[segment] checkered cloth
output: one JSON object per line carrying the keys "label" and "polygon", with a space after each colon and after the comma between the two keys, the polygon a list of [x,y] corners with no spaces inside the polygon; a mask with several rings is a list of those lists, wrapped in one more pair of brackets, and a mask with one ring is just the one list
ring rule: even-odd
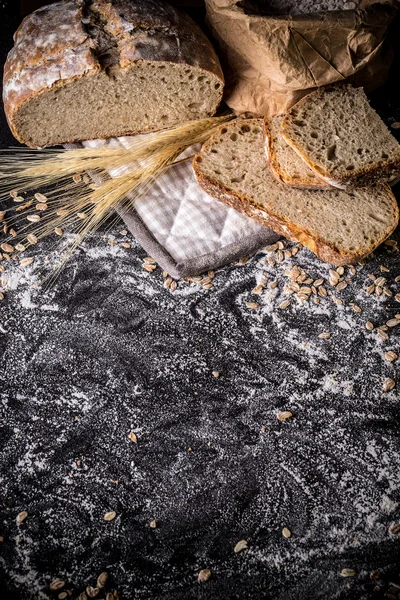
{"label": "checkered cloth", "polygon": [[[229,263],[243,256],[251,254],[267,244],[272,243],[278,239],[278,235],[245,216],[219,202],[205,193],[197,183],[190,159],[172,166],[160,176],[144,196],[136,200],[135,207],[120,213],[127,226],[148,254],[152,256],[162,268],[175,278],[179,278],[197,274]],[[133,137],[122,137],[105,140],[98,140],[83,142],[83,147],[114,146],[121,145],[128,149],[132,143]],[[193,146],[184,152],[179,159],[190,157],[198,150],[200,146]],[[129,169],[125,167],[118,170],[110,170],[110,176],[116,177]],[[98,176],[91,174],[95,181]]]}

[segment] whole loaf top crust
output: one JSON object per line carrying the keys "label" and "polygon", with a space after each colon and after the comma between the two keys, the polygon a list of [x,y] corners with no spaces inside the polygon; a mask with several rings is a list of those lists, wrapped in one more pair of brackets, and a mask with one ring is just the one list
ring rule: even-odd
{"label": "whole loaf top crust", "polygon": [[69,0],[52,4],[39,9],[24,19],[14,36],[14,48],[9,52],[4,71],[3,99],[7,118],[14,135],[13,115],[24,102],[55,86],[61,86],[70,80],[92,75],[101,70],[106,70],[111,76],[116,72],[130,67],[135,60],[162,61],[185,64],[203,69],[215,75],[223,82],[223,74],[213,47],[201,29],[186,15],[159,0]]}

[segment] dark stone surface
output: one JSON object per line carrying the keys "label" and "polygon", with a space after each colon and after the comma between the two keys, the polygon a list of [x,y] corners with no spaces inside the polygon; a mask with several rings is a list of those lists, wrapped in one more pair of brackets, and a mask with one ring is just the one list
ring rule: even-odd
{"label": "dark stone surface", "polygon": [[[381,325],[400,310],[393,298],[367,296],[368,272],[386,276],[392,293],[399,293],[400,255],[382,247],[357,273],[344,291],[335,293],[344,303],[335,305],[331,296],[301,306],[295,299],[286,311],[278,308],[284,297],[285,270],[299,264],[314,278],[327,277],[328,268],[305,250],[275,266],[268,265],[262,252],[244,265],[233,265],[217,271],[214,290],[205,291],[181,282],[174,293],[164,288],[160,269],[149,275],[141,266],[144,253],[133,241],[131,250],[108,245],[104,230],[86,239],[49,291],[41,283],[59,259],[62,250],[56,238],[37,245],[29,253],[36,261],[24,271],[15,263],[5,265],[9,291],[0,307],[0,537],[0,599],[10,600],[56,598],[60,592],[49,592],[49,584],[56,576],[65,579],[74,599],[106,569],[110,575],[107,591],[118,589],[122,599],[293,600],[360,600],[385,597],[390,582],[399,583],[399,537],[387,532],[390,525],[400,522],[399,391],[381,392],[385,377],[398,378],[398,367],[383,360],[385,350],[400,351],[398,327],[390,331],[386,342],[364,328],[366,320]],[[375,94],[374,102],[389,123],[400,119],[394,86]],[[250,293],[263,273],[279,286],[260,297]],[[0,36],[2,56],[11,45],[12,20]],[[15,145],[1,116],[1,147]],[[213,572],[210,581],[199,585],[196,574],[206,567]],[[292,410],[293,418],[283,424],[275,416],[279,410]],[[240,539],[248,540],[248,549],[236,554],[232,549]],[[356,569],[356,577],[340,577],[342,568]],[[107,524],[102,516],[113,509],[118,516]],[[26,509],[28,518],[19,526],[15,517]],[[122,241],[118,224],[107,233]],[[258,301],[259,310],[247,309],[245,301]],[[376,583],[369,579],[373,569],[382,572]],[[331,340],[318,339],[318,333],[331,331]],[[290,540],[281,536],[283,526],[292,531]],[[128,440],[130,430],[137,434],[137,445]],[[362,308],[361,314],[352,310],[352,301]],[[382,274],[380,264],[391,270]]]}

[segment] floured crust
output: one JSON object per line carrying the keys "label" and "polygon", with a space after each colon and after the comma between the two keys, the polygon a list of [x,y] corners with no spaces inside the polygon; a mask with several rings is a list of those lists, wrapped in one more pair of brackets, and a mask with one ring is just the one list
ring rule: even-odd
{"label": "floured crust", "polygon": [[[10,51],[4,68],[3,97],[6,116],[13,135],[22,143],[26,143],[21,137],[16,127],[16,113],[24,103],[53,88],[61,87],[82,77],[89,77],[105,69],[99,56],[96,40],[88,33],[88,0],[67,0],[42,7],[24,19],[14,36],[15,47]],[[218,59],[210,42],[198,26],[188,16],[157,0],[95,0],[89,5],[105,23],[105,31],[115,40],[118,63],[115,67],[121,71],[131,68],[137,61],[161,62],[190,65],[216,77],[221,82],[220,99],[222,99],[224,79]],[[77,139],[64,140],[72,144]]]}
{"label": "floured crust", "polygon": [[327,182],[322,181],[318,182],[317,176],[313,177],[304,176],[302,180],[296,179],[286,176],[280,165],[277,155],[273,134],[269,118],[265,117],[264,120],[265,146],[267,161],[271,174],[280,182],[290,186],[302,189],[328,189],[332,186]]}
{"label": "floured crust", "polygon": [[[387,181],[392,177],[400,174],[400,148],[399,151],[399,156],[390,160],[382,160],[377,164],[358,169],[355,173],[350,172],[344,176],[332,177],[331,173],[319,165],[317,165],[291,137],[288,131],[288,122],[292,117],[292,111],[297,109],[310,101],[310,97],[317,96],[321,93],[321,89],[318,88],[300,100],[289,109],[282,122],[282,129],[281,134],[283,139],[318,176],[332,186],[342,189],[352,188],[360,184],[373,184],[383,181]],[[325,91],[341,85],[346,88],[349,84],[336,84],[336,86],[325,86]]]}
{"label": "floured crust", "polygon": [[399,218],[399,209],[395,198],[389,185],[381,183],[393,203],[393,208],[395,216],[392,226],[388,227],[375,242],[367,248],[348,253],[324,241],[307,229],[299,227],[296,223],[287,220],[270,212],[267,207],[257,204],[256,200],[237,191],[228,188],[221,184],[215,179],[203,173],[201,169],[201,155],[206,152],[213,143],[214,137],[218,136],[222,125],[211,138],[203,145],[201,150],[196,154],[193,160],[193,167],[199,185],[210,195],[225,204],[244,214],[289,239],[296,242],[300,242],[325,262],[337,266],[356,263],[370,254],[390,236],[396,228]]}

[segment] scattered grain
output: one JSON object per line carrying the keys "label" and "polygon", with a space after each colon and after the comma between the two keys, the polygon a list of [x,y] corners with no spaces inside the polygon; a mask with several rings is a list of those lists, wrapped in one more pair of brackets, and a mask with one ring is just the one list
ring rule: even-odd
{"label": "scattered grain", "polygon": [[253,294],[260,295],[263,293],[263,287],[261,285],[257,285],[252,291]]}
{"label": "scattered grain", "polygon": [[391,128],[396,129],[400,129],[400,122],[394,122],[391,124]]}
{"label": "scattered grain", "polygon": [[374,330],[374,326],[372,322],[368,321],[367,321],[365,325],[366,329],[370,331]]}
{"label": "scattered grain", "polygon": [[17,203],[20,203],[25,201],[25,199],[24,198],[20,196],[17,196],[13,198],[13,201]]}
{"label": "scattered grain", "polygon": [[323,332],[318,335],[319,340],[320,339],[330,339],[331,337],[331,333],[327,332]]}
{"label": "scattered grain", "polygon": [[63,579],[57,578],[50,583],[50,590],[55,591],[56,591],[64,587],[66,582]]}
{"label": "scattered grain", "polygon": [[375,284],[371,284],[370,286],[366,288],[365,292],[370,295],[374,293],[375,291]]}
{"label": "scattered grain", "polygon": [[98,588],[94,588],[91,586],[87,586],[86,589],[86,593],[89,598],[93,598],[97,596],[100,591],[100,589]]}
{"label": "scattered grain", "polygon": [[35,193],[34,196],[34,197],[37,201],[42,203],[46,203],[48,199],[44,194],[39,193]]}
{"label": "scattered grain", "polygon": [[108,574],[107,572],[103,572],[98,576],[96,586],[98,588],[102,588],[105,586],[108,579]]}
{"label": "scattered grain", "polygon": [[41,219],[40,215],[36,214],[31,214],[32,215],[28,215],[26,218],[29,222],[36,223],[40,221]]}
{"label": "scattered grain", "polygon": [[6,211],[0,211],[0,221],[3,221],[6,215]]}
{"label": "scattered grain", "polygon": [[151,528],[155,529],[157,526],[157,522],[154,520],[152,520],[152,522],[151,520],[149,524],[150,528]]}
{"label": "scattered grain", "polygon": [[39,211],[44,211],[48,209],[48,205],[44,203],[39,203],[34,207]]}
{"label": "scattered grain", "polygon": [[389,532],[392,534],[396,535],[400,533],[400,523],[394,523],[396,524],[392,524],[389,528]]}
{"label": "scattered grain", "polygon": [[55,233],[59,236],[63,236],[63,231],[60,227],[56,227],[54,230]]}
{"label": "scattered grain", "polygon": [[318,294],[322,297],[326,297],[327,295],[327,291],[325,287],[322,286],[318,288]]}
{"label": "scattered grain", "polygon": [[343,568],[340,573],[341,576],[344,577],[352,577],[356,575],[356,571],[354,569],[348,568]]}
{"label": "scattered grain", "polygon": [[285,526],[282,530],[282,533],[283,537],[287,539],[291,537],[292,535],[291,531],[286,527]]}
{"label": "scattered grain", "polygon": [[390,378],[386,378],[382,385],[382,390],[385,392],[391,391],[396,386],[396,382],[392,379]]}
{"label": "scattered grain", "polygon": [[362,311],[361,307],[355,304],[352,304],[352,309],[354,312],[361,313]]}
{"label": "scattered grain", "polygon": [[127,242],[123,242],[122,241],[121,246],[127,249],[131,248],[131,244]]}
{"label": "scattered grain", "polygon": [[256,310],[257,309],[259,308],[259,304],[258,303],[246,301],[246,304],[247,308]]}
{"label": "scattered grain", "polygon": [[178,285],[176,281],[172,281],[171,286],[170,284],[170,288],[173,292],[174,291],[177,289]]}
{"label": "scattered grain", "polygon": [[135,433],[134,432],[130,432],[128,435],[128,436],[131,441],[131,442],[136,443],[137,443],[137,437]]}
{"label": "scattered grain", "polygon": [[391,328],[398,326],[400,323],[400,321],[398,319],[395,318],[388,320],[386,323],[387,326]]}
{"label": "scattered grain", "polygon": [[387,280],[386,278],[381,276],[382,277],[377,278],[374,283],[375,283],[376,286],[383,287]]}
{"label": "scattered grain", "polygon": [[202,583],[207,581],[210,579],[211,575],[211,571],[208,569],[203,569],[199,572],[198,577],[198,582]]}
{"label": "scattered grain", "polygon": [[314,286],[317,287],[321,286],[324,282],[324,278],[320,278],[316,280],[313,283]]}
{"label": "scattered grain", "polygon": [[165,288],[169,288],[171,285],[171,284],[173,281],[171,277],[168,277],[164,282],[164,286]]}
{"label": "scattered grain", "polygon": [[383,287],[383,293],[388,297],[392,297],[393,295],[392,291],[387,287],[385,287],[387,286]]}
{"label": "scattered grain", "polygon": [[384,331],[380,330],[377,330],[377,336],[384,341],[387,341],[389,338],[388,334]]}
{"label": "scattered grain", "polygon": [[68,597],[68,596],[67,592],[63,591],[65,592],[61,592],[58,596],[59,600],[66,600],[64,599]]}
{"label": "scattered grain", "polygon": [[278,281],[272,281],[269,285],[268,287],[271,289],[273,289],[277,288],[278,284]]}
{"label": "scattered grain", "polygon": [[32,257],[28,257],[23,259],[20,261],[20,266],[25,267],[30,265],[34,262],[34,258]]}
{"label": "scattered grain", "polygon": [[154,265],[146,264],[142,264],[142,268],[148,272],[151,273],[156,269],[156,266]]}
{"label": "scattered grain", "polygon": [[278,412],[276,416],[279,421],[285,421],[293,416],[293,413],[289,411],[281,411],[283,412]]}
{"label": "scattered grain", "polygon": [[27,511],[23,511],[19,513],[16,518],[17,524],[21,524],[27,517],[28,516],[28,512]]}
{"label": "scattered grain", "polygon": [[285,309],[289,307],[291,303],[291,301],[290,300],[286,300],[282,302],[279,306],[280,309]]}
{"label": "scattered grain", "polygon": [[213,372],[212,370],[212,374],[215,378],[219,378],[220,374],[220,372],[215,370]]}
{"label": "scattered grain", "polygon": [[336,287],[337,290],[340,291],[345,290],[343,289],[347,288],[347,283],[345,281],[341,281]]}
{"label": "scattered grain", "polygon": [[393,362],[398,359],[398,355],[394,352],[392,351],[387,351],[384,355],[385,359],[389,362]]}
{"label": "scattered grain", "polygon": [[33,245],[37,243],[38,242],[38,238],[33,234],[31,233],[27,235],[27,239],[30,244]]}
{"label": "scattered grain", "polygon": [[104,516],[104,520],[106,521],[110,521],[114,520],[116,516],[116,512],[114,511],[109,511],[111,512],[107,512]]}
{"label": "scattered grain", "polygon": [[7,243],[2,243],[1,246],[0,246],[3,251],[7,253],[13,253],[14,251],[14,247],[11,245]]}
{"label": "scattered grain", "polygon": [[245,540],[241,540],[235,545],[234,550],[235,551],[233,552],[238,553],[248,548],[248,542]]}

